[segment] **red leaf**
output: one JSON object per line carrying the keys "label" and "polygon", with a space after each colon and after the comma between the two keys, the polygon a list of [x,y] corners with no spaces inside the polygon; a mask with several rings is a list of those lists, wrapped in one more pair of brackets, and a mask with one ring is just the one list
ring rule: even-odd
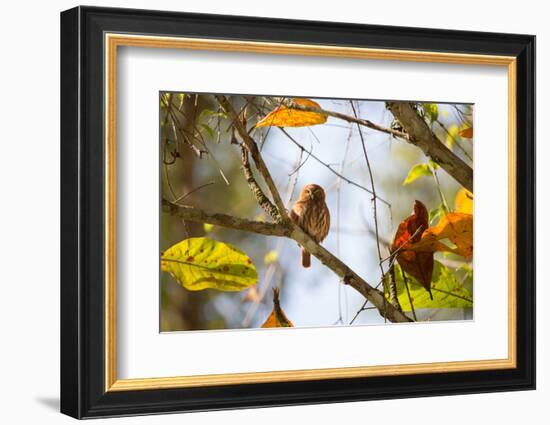
{"label": "red leaf", "polygon": [[397,252],[396,259],[403,270],[418,280],[429,293],[431,298],[431,283],[434,265],[433,252],[417,252],[408,250],[414,243],[420,241],[423,233],[429,227],[428,218],[428,212],[424,204],[416,199],[414,206],[413,214],[401,222],[396,233],[391,249],[392,254]]}

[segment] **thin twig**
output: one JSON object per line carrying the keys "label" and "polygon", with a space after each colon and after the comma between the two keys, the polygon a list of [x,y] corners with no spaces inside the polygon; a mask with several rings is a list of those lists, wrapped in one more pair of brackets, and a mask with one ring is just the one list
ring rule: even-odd
{"label": "thin twig", "polygon": [[433,177],[435,181],[439,196],[446,213],[450,211],[445,197],[442,191],[439,179],[437,173],[437,172],[434,168],[430,167],[432,174]]}
{"label": "thin twig", "polygon": [[408,283],[408,280],[404,271],[402,268],[400,268],[405,288],[408,296],[409,302],[411,306],[411,310],[413,317],[414,320],[417,321],[413,300],[411,295]]}
{"label": "thin twig", "polygon": [[185,194],[182,195],[173,201],[173,203],[178,204],[178,203],[192,194],[205,187],[215,184],[215,182],[211,181],[210,181],[195,188]]}
{"label": "thin twig", "polygon": [[[337,181],[336,190],[337,194],[336,229],[336,255],[339,256],[341,255],[340,246],[340,240],[341,228],[340,224],[341,214],[340,215],[341,207],[341,187],[342,179],[339,177],[337,177]],[[345,294],[345,286],[339,284],[337,285],[338,307],[338,318],[337,322],[344,323],[342,311],[342,290],[344,290],[344,296]],[[344,150],[344,153],[339,170],[342,174],[348,154],[351,138],[353,134],[352,130],[352,126],[350,125],[349,131]],[[347,319],[347,314],[346,315],[346,321]]]}
{"label": "thin twig", "polygon": [[459,142],[449,131],[439,119],[434,121],[445,131],[445,132],[453,141],[453,142],[466,157],[471,161],[473,161],[472,157],[471,156],[466,150]]}
{"label": "thin twig", "polygon": [[322,108],[318,108],[296,103],[291,100],[287,100],[285,104],[288,108],[321,114],[329,116],[353,123],[379,131],[407,141],[409,140],[409,136],[407,133],[389,128],[376,124],[369,120],[351,116],[349,115],[334,111],[327,110]]}
{"label": "thin twig", "polygon": [[395,268],[394,264],[392,264],[389,269],[389,273],[388,273],[390,278],[388,288],[389,295],[390,301],[395,308],[397,308],[402,311],[402,309],[399,302],[397,292],[397,287],[395,275]]}
{"label": "thin twig", "polygon": [[[377,205],[377,198],[374,179],[372,170],[369,159],[363,134],[360,124],[356,123],[360,138],[365,160],[367,167],[371,185],[373,208],[373,214],[375,230],[377,251],[379,262],[379,266],[381,274],[381,278],[385,275],[382,264],[382,257],[380,243],[380,235],[378,222]],[[358,119],[358,115],[352,100],[350,103],[354,116]],[[401,310],[397,297],[395,297],[394,307]],[[389,205],[390,211],[391,209],[391,205]]]}
{"label": "thin twig", "polygon": [[449,296],[451,296],[473,303],[473,300],[467,297],[462,296],[448,291],[437,288],[430,288],[435,291],[440,292]]}
{"label": "thin twig", "polygon": [[[331,171],[334,174],[349,184],[359,188],[369,193],[374,196],[371,190],[351,180],[332,168],[331,166],[316,156],[297,141],[283,128],[279,128],[287,137],[290,140],[299,148],[307,153],[315,160]],[[389,206],[392,206],[389,202],[383,198],[377,197],[381,202]]]}

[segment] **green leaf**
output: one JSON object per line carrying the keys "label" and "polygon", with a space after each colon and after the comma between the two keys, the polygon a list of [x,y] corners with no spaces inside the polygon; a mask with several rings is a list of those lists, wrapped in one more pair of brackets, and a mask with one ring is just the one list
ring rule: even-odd
{"label": "green leaf", "polygon": [[439,168],[439,164],[438,164],[432,160],[430,159],[428,162],[429,166],[434,170],[437,170]]}
{"label": "green leaf", "polygon": [[[453,270],[443,265],[443,264],[435,260],[431,288],[432,288],[433,300],[431,300],[429,294],[419,282],[407,273],[406,275],[411,297],[415,309],[432,308],[471,308],[473,305],[473,296],[466,283],[462,284],[457,278]],[[411,311],[411,307],[399,265],[395,263],[395,270],[398,298],[400,305],[404,311]]]}
{"label": "green leaf", "polygon": [[423,103],[422,106],[425,114],[428,118],[431,124],[432,123],[438,120],[439,114],[438,105],[434,103]]}
{"label": "green leaf", "polygon": [[429,212],[429,223],[430,225],[435,222],[438,222],[440,218],[444,216],[447,212],[443,204],[441,204],[436,208],[434,209]]}
{"label": "green leaf", "polygon": [[214,131],[209,125],[205,124],[200,124],[200,125],[206,132],[211,139],[215,138],[214,137]]}
{"label": "green leaf", "polygon": [[430,166],[427,164],[416,164],[410,169],[408,174],[402,184],[404,186],[409,184],[413,182],[417,179],[422,176],[431,176],[432,172]]}
{"label": "green leaf", "polygon": [[219,111],[214,111],[210,109],[204,109],[199,115],[198,121],[201,122],[210,122],[211,119],[217,117],[225,119],[227,119],[227,115],[223,112]]}
{"label": "green leaf", "polygon": [[161,269],[171,274],[184,288],[194,291],[211,288],[223,291],[240,291],[256,284],[258,279],[257,271],[251,259],[243,252],[232,245],[202,237],[197,237],[184,240],[174,245],[164,252],[161,259]]}

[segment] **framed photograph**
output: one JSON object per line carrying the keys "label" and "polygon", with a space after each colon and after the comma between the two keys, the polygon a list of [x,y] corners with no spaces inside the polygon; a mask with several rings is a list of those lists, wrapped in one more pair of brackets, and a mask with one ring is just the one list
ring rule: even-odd
{"label": "framed photograph", "polygon": [[535,385],[535,36],[87,7],[78,7],[61,13],[61,188],[62,192],[61,371],[61,412],[79,418],[533,389]]}

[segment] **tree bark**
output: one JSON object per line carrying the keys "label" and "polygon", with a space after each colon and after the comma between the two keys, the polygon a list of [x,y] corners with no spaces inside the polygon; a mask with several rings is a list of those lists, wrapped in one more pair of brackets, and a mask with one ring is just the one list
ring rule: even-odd
{"label": "tree bark", "polygon": [[472,168],[445,146],[436,136],[425,121],[416,111],[410,103],[406,102],[387,102],[387,106],[409,136],[408,141],[422,150],[426,156],[430,158],[439,165],[460,184],[473,193],[473,172]]}

